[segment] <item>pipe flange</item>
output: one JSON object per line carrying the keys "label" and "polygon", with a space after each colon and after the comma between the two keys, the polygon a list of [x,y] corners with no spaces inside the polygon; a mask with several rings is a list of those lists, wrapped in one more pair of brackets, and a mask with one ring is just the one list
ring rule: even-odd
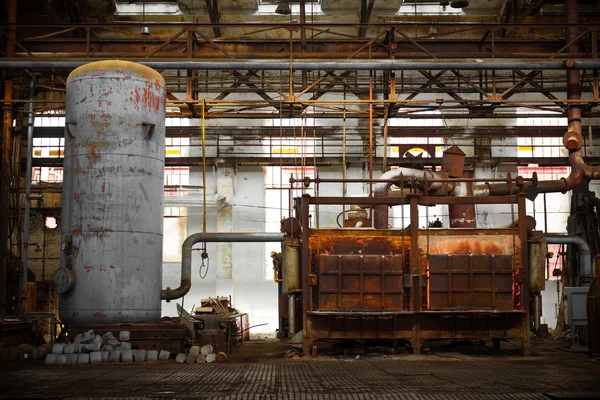
{"label": "pipe flange", "polygon": [[73,271],[67,268],[58,268],[54,275],[55,289],[59,294],[65,294],[73,288],[75,281],[75,275]]}

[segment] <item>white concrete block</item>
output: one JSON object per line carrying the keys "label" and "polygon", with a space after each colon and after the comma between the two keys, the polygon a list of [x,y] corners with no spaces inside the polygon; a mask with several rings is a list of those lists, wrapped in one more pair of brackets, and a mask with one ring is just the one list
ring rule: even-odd
{"label": "white concrete block", "polygon": [[119,334],[119,340],[122,341],[129,341],[130,339],[130,332],[128,331],[120,331]]}
{"label": "white concrete block", "polygon": [[138,349],[134,351],[134,361],[137,362],[142,362],[146,361],[146,357],[147,351],[143,349]]}
{"label": "white concrete block", "polygon": [[213,352],[213,347],[210,345],[206,345],[202,347],[200,353],[206,356],[211,353]]}
{"label": "white concrete block", "polygon": [[101,361],[103,362],[107,362],[109,360],[109,356],[110,352],[108,351],[101,351]]}
{"label": "white concrete block", "polygon": [[58,355],[51,353],[53,354],[48,354],[45,359],[45,364],[48,365],[52,365],[56,364]]}
{"label": "white concrete block", "polygon": [[82,353],[78,355],[78,364],[89,364],[90,360],[90,355],[86,353]]}
{"label": "white concrete block", "polygon": [[102,361],[101,357],[101,353],[98,351],[94,351],[89,354],[90,362],[91,364],[99,363]]}
{"label": "white concrete block", "polygon": [[120,362],[121,360],[121,351],[119,350],[114,350],[110,352],[109,359],[112,362]]}
{"label": "white concrete block", "polygon": [[57,354],[56,364],[59,365],[66,365],[67,363],[67,355],[65,354],[59,354],[58,356]]}
{"label": "white concrete block", "polygon": [[122,362],[133,362],[133,351],[131,350],[124,350],[122,353],[121,358]]}
{"label": "white concrete block", "polygon": [[146,357],[147,361],[152,362],[158,361],[158,351],[156,350],[148,350],[146,354]]}
{"label": "white concrete block", "polygon": [[67,364],[70,365],[76,365],[78,361],[78,354],[68,354],[67,357]]}
{"label": "white concrete block", "polygon": [[159,361],[168,361],[170,357],[170,352],[166,350],[161,350],[158,357]]}
{"label": "white concrete block", "polygon": [[63,354],[65,345],[64,343],[55,343],[52,347],[52,354],[58,355],[59,354]]}
{"label": "white concrete block", "polygon": [[180,363],[184,363],[186,360],[186,355],[183,353],[179,353],[176,357],[176,362]]}
{"label": "white concrete block", "polygon": [[70,343],[66,343],[63,349],[63,353],[66,354],[74,354],[75,352],[75,345]]}
{"label": "white concrete block", "polygon": [[207,355],[206,356],[206,361],[207,363],[211,363],[215,361],[216,361],[216,355],[215,353],[211,353]]}

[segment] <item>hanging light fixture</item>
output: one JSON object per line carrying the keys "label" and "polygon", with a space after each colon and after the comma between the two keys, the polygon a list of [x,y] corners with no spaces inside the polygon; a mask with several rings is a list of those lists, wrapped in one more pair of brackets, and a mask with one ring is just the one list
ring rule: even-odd
{"label": "hanging light fixture", "polygon": [[438,33],[436,28],[433,26],[432,25],[429,29],[429,37],[432,39],[436,37]]}
{"label": "hanging light fixture", "polygon": [[291,10],[290,5],[288,1],[283,1],[285,2],[279,2],[275,11],[275,13],[282,15],[289,15],[291,14]]}
{"label": "hanging light fixture", "polygon": [[[150,35],[150,31],[148,26],[144,25],[141,30],[140,34],[143,36],[148,36]],[[142,2],[143,8],[143,22],[145,25],[146,20],[145,19],[145,1]]]}
{"label": "hanging light fixture", "polygon": [[453,0],[450,2],[450,6],[453,8],[461,9],[469,6],[470,2],[466,0]]}

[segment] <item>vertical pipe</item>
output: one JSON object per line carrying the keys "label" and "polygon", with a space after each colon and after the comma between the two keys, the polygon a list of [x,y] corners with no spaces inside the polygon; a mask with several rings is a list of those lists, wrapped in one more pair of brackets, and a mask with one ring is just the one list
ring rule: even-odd
{"label": "vertical pipe", "polygon": [[[371,181],[373,178],[373,103],[372,105],[373,97],[373,75],[371,70],[369,81],[369,101],[370,99],[369,108],[369,178]],[[373,185],[372,181],[369,184],[369,193],[371,197],[373,194]]]}
{"label": "vertical pipe", "polygon": [[[0,176],[0,221],[3,221],[0,232],[0,315],[6,314],[6,289],[9,253],[10,253],[8,246],[10,209],[9,205],[12,167],[11,165],[12,143],[12,125],[13,117],[12,102],[9,101],[13,99],[13,74],[12,70],[7,70],[4,86],[4,110],[3,127]],[[6,52],[7,57],[15,57],[16,29],[16,25],[8,25],[8,36]],[[17,20],[17,0],[8,0],[8,13],[7,22],[11,24],[16,24]]]}
{"label": "vertical pipe", "polygon": [[201,108],[201,129],[202,151],[202,160],[203,182],[203,232],[206,233],[207,218],[206,203],[206,193],[207,189],[206,174],[206,155],[205,132],[205,100],[203,97]]}
{"label": "vertical pipe", "polygon": [[[304,52],[306,49],[306,30],[304,26],[306,23],[306,11],[305,0],[300,0],[299,4],[300,10],[300,24],[302,25],[300,33],[301,33],[301,52]],[[302,90],[307,86],[307,71],[303,70],[302,73]]]}
{"label": "vertical pipe", "polygon": [[[566,0],[565,5],[565,22],[570,25],[566,29],[566,43],[572,42],[577,38],[578,32],[578,28],[571,25],[578,24],[578,0]],[[582,133],[581,120],[581,109],[579,104],[568,104],[568,130],[578,136],[580,140],[579,143],[582,143],[581,131]],[[569,100],[579,100],[581,96],[580,71],[568,68],[567,73],[567,95]],[[568,46],[567,51],[570,57],[579,52],[579,46],[576,41]]]}
{"label": "vertical pipe", "polygon": [[30,99],[28,115],[27,138],[27,151],[26,166],[25,189],[25,209],[24,214],[23,237],[22,269],[21,284],[21,297],[20,310],[22,315],[26,315],[27,285],[28,263],[29,229],[30,219],[30,205],[31,183],[33,137],[34,113],[34,105],[33,103],[35,91],[35,76],[31,74],[29,99]]}
{"label": "vertical pipe", "polygon": [[304,194],[301,199],[301,223],[302,227],[301,268],[301,278],[304,283],[302,287],[302,319],[303,323],[302,325],[304,334],[303,341],[303,349],[305,354],[308,354],[309,348],[311,343],[310,332],[307,319],[307,312],[310,308],[309,283],[310,253],[309,242],[309,213],[310,195]]}
{"label": "vertical pipe", "polygon": [[410,263],[410,270],[412,285],[412,294],[413,302],[411,306],[411,311],[419,311],[421,302],[420,273],[420,261],[418,241],[419,218],[418,211],[418,197],[413,194],[410,198],[410,238],[411,242]]}

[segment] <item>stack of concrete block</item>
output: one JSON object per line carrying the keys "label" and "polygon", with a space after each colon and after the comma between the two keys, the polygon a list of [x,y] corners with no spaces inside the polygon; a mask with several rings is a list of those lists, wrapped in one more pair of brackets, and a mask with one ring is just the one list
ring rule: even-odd
{"label": "stack of concrete block", "polygon": [[45,358],[45,363],[61,365],[70,364],[81,364],[109,362],[145,362],[168,361],[170,357],[170,352],[165,350],[151,350],[139,349],[133,350],[130,341],[130,335],[129,331],[123,331],[119,332],[118,340],[110,331],[101,336],[96,334],[92,329],[83,334],[79,334],[74,338],[72,343],[57,343],[52,346],[51,351]]}

